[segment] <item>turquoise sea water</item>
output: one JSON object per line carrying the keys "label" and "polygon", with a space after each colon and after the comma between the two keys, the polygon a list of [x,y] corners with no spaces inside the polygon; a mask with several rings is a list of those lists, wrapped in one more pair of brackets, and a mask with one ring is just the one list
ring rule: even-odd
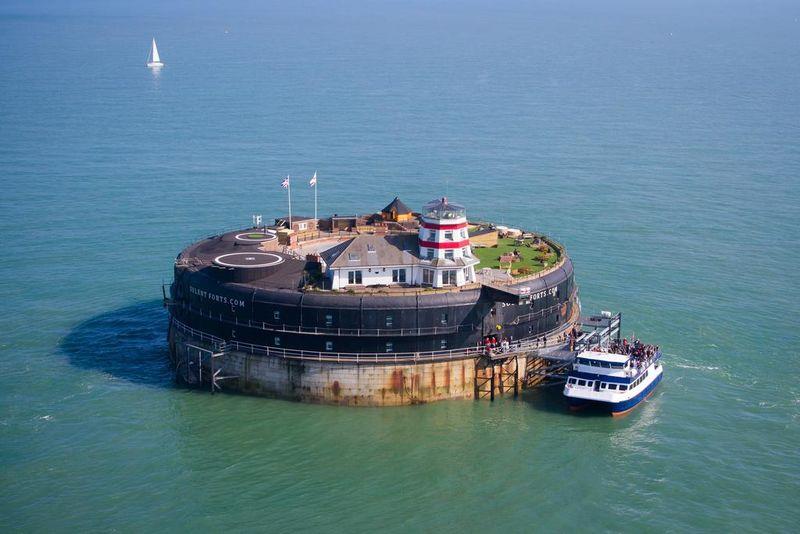
{"label": "turquoise sea water", "polygon": [[[4,3],[0,8],[0,297],[0,528],[4,531],[162,530],[505,531],[793,531],[800,522],[799,214],[800,184],[800,9],[795,2],[715,2],[362,2],[308,3]],[[165,314],[158,299],[176,253],[189,242],[212,232],[248,224],[253,212],[269,217],[285,212],[281,176],[296,175],[295,212],[311,213],[312,192],[298,183],[319,170],[321,210],[341,213],[379,209],[397,194],[412,207],[444,193],[467,206],[469,214],[550,233],[565,243],[574,261],[584,310],[623,310],[625,331],[664,346],[666,375],[655,396],[626,419],[569,415],[556,388],[526,393],[520,401],[450,402],[396,409],[349,409],[189,391],[174,386],[166,361]],[[154,34],[167,67],[156,76],[142,65]]]}

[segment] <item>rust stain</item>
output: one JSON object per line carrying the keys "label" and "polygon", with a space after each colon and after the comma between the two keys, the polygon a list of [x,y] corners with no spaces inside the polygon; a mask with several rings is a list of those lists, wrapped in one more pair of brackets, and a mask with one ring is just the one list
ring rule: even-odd
{"label": "rust stain", "polygon": [[434,389],[436,388],[436,379],[435,372],[436,371],[432,372],[431,383],[431,388]]}
{"label": "rust stain", "polygon": [[444,385],[449,391],[450,385],[450,369],[449,365],[445,368],[444,375]]}
{"label": "rust stain", "polygon": [[335,397],[338,397],[340,394],[341,388],[340,390],[340,385],[338,381],[334,381],[332,386],[332,390]]}
{"label": "rust stain", "polygon": [[461,368],[461,382],[462,386],[465,386],[466,384],[465,368],[465,364],[462,363]]}
{"label": "rust stain", "polygon": [[414,374],[412,380],[412,391],[419,391],[420,381],[420,375],[418,374]]}
{"label": "rust stain", "polygon": [[399,394],[403,390],[404,378],[402,369],[398,369],[393,371],[391,377],[391,389],[395,394]]}

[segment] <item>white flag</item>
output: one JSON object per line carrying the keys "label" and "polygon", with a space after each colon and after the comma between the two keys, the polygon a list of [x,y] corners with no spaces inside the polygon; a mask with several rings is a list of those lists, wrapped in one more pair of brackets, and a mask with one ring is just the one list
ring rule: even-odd
{"label": "white flag", "polygon": [[317,175],[316,170],[313,176],[310,180],[309,183],[311,187],[312,187],[316,186],[317,182]]}

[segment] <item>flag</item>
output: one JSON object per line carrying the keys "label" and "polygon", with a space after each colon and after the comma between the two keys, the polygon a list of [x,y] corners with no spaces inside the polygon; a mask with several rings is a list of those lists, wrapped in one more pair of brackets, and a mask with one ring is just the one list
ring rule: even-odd
{"label": "flag", "polygon": [[317,183],[317,175],[316,170],[312,178],[310,179],[309,184],[311,187],[315,187]]}
{"label": "flag", "polygon": [[288,188],[289,186],[289,176],[288,176],[282,181],[281,186],[284,188]]}

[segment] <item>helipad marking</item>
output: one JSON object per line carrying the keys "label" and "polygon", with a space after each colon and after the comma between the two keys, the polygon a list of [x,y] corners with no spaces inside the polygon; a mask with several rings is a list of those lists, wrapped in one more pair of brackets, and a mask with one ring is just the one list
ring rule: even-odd
{"label": "helipad marking", "polygon": [[[285,261],[285,259],[277,254],[267,253],[258,253],[254,254],[240,253],[231,253],[217,256],[213,261],[218,265],[229,267],[247,268],[266,267],[277,265]],[[243,258],[243,261],[237,262],[236,258]],[[246,263],[249,262],[254,262],[260,259],[260,263]]]}
{"label": "helipad marking", "polygon": [[[239,241],[246,242],[258,243],[277,239],[276,233],[269,232],[265,234],[261,234],[260,232],[245,232],[236,235],[235,239]],[[252,234],[260,234],[264,237],[254,238],[247,237]]]}

